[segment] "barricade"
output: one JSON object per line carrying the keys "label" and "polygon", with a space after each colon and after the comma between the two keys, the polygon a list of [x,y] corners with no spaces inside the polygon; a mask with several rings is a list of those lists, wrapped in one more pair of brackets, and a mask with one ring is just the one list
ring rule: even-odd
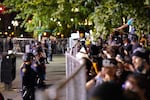
{"label": "barricade", "polygon": [[36,100],[86,100],[87,96],[86,95],[85,82],[86,84],[85,63],[83,59],[82,59],[79,61],[73,56],[67,53],[66,54],[66,79],[50,87],[46,90],[44,92],[38,91],[36,93]]}
{"label": "barricade", "polygon": [[13,38],[13,46],[14,44],[13,51],[17,54],[22,54],[26,52],[26,45],[28,45],[32,43],[30,42],[36,40],[33,38]]}

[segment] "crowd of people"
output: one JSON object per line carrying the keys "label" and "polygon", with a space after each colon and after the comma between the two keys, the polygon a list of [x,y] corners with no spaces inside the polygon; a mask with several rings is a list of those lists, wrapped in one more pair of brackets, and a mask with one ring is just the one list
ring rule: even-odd
{"label": "crowd of people", "polygon": [[87,71],[86,70],[87,80],[86,87],[88,96],[88,100],[150,100],[150,85],[149,87],[150,79],[150,67],[149,50],[148,46],[146,44],[147,39],[145,38],[145,34],[143,34],[142,37],[137,36],[139,35],[127,33],[122,33],[117,30],[112,33],[109,36],[106,40],[103,40],[103,39],[99,37],[96,42],[82,41],[81,41],[79,46],[78,52],[76,55],[77,58],[82,58],[86,59]]}
{"label": "crowd of people", "polygon": [[[87,100],[150,100],[150,55],[149,57],[150,51],[147,45],[147,39],[145,34],[142,34],[140,38],[136,33],[123,33],[118,30],[126,27],[130,25],[133,19],[129,19],[128,23],[118,28],[105,39],[105,40],[100,37],[95,42],[88,40],[79,41],[78,48],[78,52],[75,57],[78,59],[84,58],[86,62],[86,84],[85,84],[87,91]],[[22,58],[23,59],[23,63],[20,68],[21,68],[22,86],[22,96],[23,100],[35,100],[34,94],[36,89],[42,89],[46,86],[44,82],[46,78],[46,64],[53,60],[53,52],[55,52],[55,46],[48,40],[44,40],[44,42],[34,41],[31,42],[29,52],[24,54]],[[62,52],[65,53],[65,46],[66,42],[61,41],[62,47]]]}
{"label": "crowd of people", "polygon": [[[86,81],[87,81],[85,85],[87,90],[87,99],[90,100],[150,100],[150,66],[149,49],[147,45],[147,39],[145,34],[142,34],[140,38],[136,33],[130,33],[120,32],[121,29],[127,27],[132,24],[133,19],[130,19],[126,24],[118,28],[105,39],[105,40],[99,37],[96,42],[92,42],[89,40],[84,40],[84,39],[79,42],[78,48],[78,52],[76,55],[77,59],[85,58],[86,64]],[[24,62],[21,67],[22,85],[22,94],[23,100],[34,100],[34,92],[36,88],[44,87],[44,82],[46,74],[46,63],[48,63],[48,58],[52,61],[52,55],[50,55],[53,48],[50,45],[49,41],[45,40],[44,43],[38,42],[32,42],[30,47],[31,47],[30,53],[25,54],[23,57]],[[62,44],[66,44],[62,42]],[[64,52],[64,48],[62,51]]]}

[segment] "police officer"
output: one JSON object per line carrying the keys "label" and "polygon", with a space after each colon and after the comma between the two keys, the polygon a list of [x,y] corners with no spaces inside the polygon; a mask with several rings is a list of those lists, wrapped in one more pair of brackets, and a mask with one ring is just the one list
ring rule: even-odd
{"label": "police officer", "polygon": [[46,71],[45,60],[44,62],[45,58],[41,55],[41,52],[34,52],[34,58],[35,58],[33,62],[32,67],[33,68],[36,70],[38,77],[37,84],[37,88],[43,88],[45,85],[44,81],[45,79]]}
{"label": "police officer", "polygon": [[38,78],[36,71],[31,67],[32,65],[34,55],[31,53],[28,53],[24,54],[22,58],[24,62],[23,63],[21,67],[21,71],[22,83],[22,96],[23,100],[34,100],[35,98],[34,94],[36,85],[37,83],[37,76]]}
{"label": "police officer", "polygon": [[[44,62],[45,58],[42,56],[42,52],[38,52],[38,51],[34,53],[35,58],[34,56],[35,59],[34,62],[36,65],[37,66],[36,69],[38,76],[40,79],[40,83],[42,83],[42,84],[40,84],[41,86],[43,84],[44,79],[45,81],[46,73],[46,69],[45,60]],[[37,84],[38,86],[39,84],[39,83]]]}

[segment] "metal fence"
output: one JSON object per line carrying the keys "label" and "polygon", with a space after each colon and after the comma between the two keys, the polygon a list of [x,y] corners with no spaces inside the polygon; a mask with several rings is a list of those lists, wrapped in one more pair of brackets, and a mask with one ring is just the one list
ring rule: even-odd
{"label": "metal fence", "polygon": [[[11,40],[13,44],[13,49],[14,53],[22,54],[25,53],[26,48],[27,47],[25,46],[30,44],[32,40],[35,40],[32,38],[15,38],[11,39]],[[7,53],[9,49],[9,45],[10,37],[6,38],[0,38],[0,54],[7,54]]]}
{"label": "metal fence", "polygon": [[14,48],[13,46],[13,51],[18,54],[22,54],[25,53],[27,48],[25,47],[30,44],[31,44],[31,41],[35,41],[35,39],[31,38],[13,38],[13,42]]}
{"label": "metal fence", "polygon": [[85,61],[83,59],[79,61],[73,56],[67,53],[66,54],[66,79],[62,81],[58,84],[56,84],[52,86],[43,92],[41,91],[37,91],[36,94],[36,100],[86,100],[86,92],[85,85],[86,81],[85,66]]}

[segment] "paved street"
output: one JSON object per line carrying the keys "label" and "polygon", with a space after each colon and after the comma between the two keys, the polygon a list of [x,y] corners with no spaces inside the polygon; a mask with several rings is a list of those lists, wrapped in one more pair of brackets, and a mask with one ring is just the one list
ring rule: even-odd
{"label": "paved street", "polygon": [[[63,55],[54,55],[53,62],[52,60],[49,64],[45,64],[47,65],[46,73],[47,71],[46,76],[46,84],[49,85],[57,83],[59,79],[60,80],[63,79],[65,76],[65,56]],[[16,79],[13,81],[12,86],[12,90],[8,91],[4,90],[4,84],[2,83],[0,83],[0,90],[3,95],[4,95],[5,99],[6,100],[21,100],[21,94],[20,96],[21,92],[20,94],[21,84],[20,70],[20,66],[22,62],[21,56],[19,57],[17,57],[17,64],[16,71],[17,71],[16,75]]]}

